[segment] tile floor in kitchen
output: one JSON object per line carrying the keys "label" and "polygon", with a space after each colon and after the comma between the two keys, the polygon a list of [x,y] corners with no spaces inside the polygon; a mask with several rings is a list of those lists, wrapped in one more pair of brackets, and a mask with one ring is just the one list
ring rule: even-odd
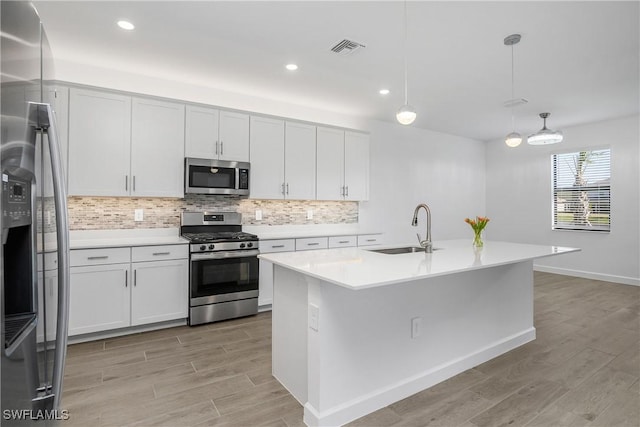
{"label": "tile floor in kitchen", "polygon": [[[639,426],[640,419],[640,287],[535,272],[535,312],[536,340],[439,384],[353,422],[350,426],[463,426],[467,427],[500,426]],[[69,346],[62,407],[69,411],[70,418],[62,426],[123,426],[127,425],[206,426],[303,426],[303,408],[271,375],[271,315],[267,312],[255,316],[191,328],[185,326]]]}

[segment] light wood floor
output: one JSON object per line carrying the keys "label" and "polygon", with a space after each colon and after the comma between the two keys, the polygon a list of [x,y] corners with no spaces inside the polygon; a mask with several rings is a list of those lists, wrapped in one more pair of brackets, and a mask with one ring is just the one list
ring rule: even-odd
{"label": "light wood floor", "polygon": [[[535,312],[536,340],[435,386],[353,422],[349,426],[441,426],[450,427],[537,426],[544,427],[567,426],[640,426],[640,288],[544,273],[535,273]],[[304,426],[302,406],[271,376],[271,313],[263,313],[256,316],[192,328],[182,327],[69,346],[62,407],[69,411],[70,417],[62,426],[153,426]]]}

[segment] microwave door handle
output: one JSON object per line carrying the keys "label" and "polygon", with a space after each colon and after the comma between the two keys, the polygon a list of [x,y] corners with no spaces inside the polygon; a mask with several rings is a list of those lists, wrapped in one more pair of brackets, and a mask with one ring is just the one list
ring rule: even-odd
{"label": "microwave door handle", "polygon": [[240,187],[240,169],[241,168],[237,167],[234,169],[235,173],[235,188],[237,191]]}
{"label": "microwave door handle", "polygon": [[58,266],[58,306],[54,361],[52,381],[53,409],[59,408],[62,395],[62,386],[68,338],[69,290],[70,286],[69,267],[69,248],[67,198],[58,139],[58,130],[52,109],[49,104],[38,104],[38,108],[45,114],[48,121],[43,127],[48,137],[51,162],[56,223]]}

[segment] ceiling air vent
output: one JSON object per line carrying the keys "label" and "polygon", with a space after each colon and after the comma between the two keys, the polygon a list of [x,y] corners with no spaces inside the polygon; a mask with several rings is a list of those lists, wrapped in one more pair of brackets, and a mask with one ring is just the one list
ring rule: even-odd
{"label": "ceiling air vent", "polygon": [[343,39],[331,48],[331,51],[336,53],[342,56],[346,56],[351,54],[360,49],[366,47],[364,44],[354,41],[346,39]]}

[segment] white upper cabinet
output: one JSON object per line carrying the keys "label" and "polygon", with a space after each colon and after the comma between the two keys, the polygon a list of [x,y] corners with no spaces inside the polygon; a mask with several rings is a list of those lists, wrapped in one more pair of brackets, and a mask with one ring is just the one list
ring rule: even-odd
{"label": "white upper cabinet", "polygon": [[249,115],[247,114],[221,110],[220,113],[219,129],[220,151],[219,159],[221,160],[249,162],[249,153]]}
{"label": "white upper cabinet", "polygon": [[226,160],[233,161],[249,161],[249,114],[196,106],[187,106],[186,112],[185,147],[185,157]]}
{"label": "white upper cabinet", "polygon": [[283,199],[285,190],[284,185],[284,148],[285,128],[283,120],[267,118],[256,116],[251,116],[250,147],[251,160],[250,181],[250,197],[257,199]]}
{"label": "white upper cabinet", "polygon": [[285,149],[284,153],[285,163],[285,198],[290,199],[311,200],[315,199],[316,185],[316,126],[292,122],[286,122],[285,127]]}
{"label": "white upper cabinet", "polygon": [[331,128],[317,127],[317,191],[316,195],[318,200],[342,200],[344,197],[344,131]]}
{"label": "white upper cabinet", "polygon": [[185,149],[185,157],[190,157],[208,159],[217,159],[219,143],[218,141],[219,121],[219,111],[216,109],[200,107],[188,105],[186,108]]}
{"label": "white upper cabinet", "polygon": [[360,133],[345,131],[344,170],[345,200],[351,200],[355,201],[364,200],[368,200],[369,196],[369,135]]}
{"label": "white upper cabinet", "polygon": [[139,98],[134,98],[132,105],[132,134],[131,157],[131,195],[136,196],[159,197],[184,197],[183,183],[184,153],[184,105],[175,103]]}
{"label": "white upper cabinet", "polygon": [[131,97],[123,95],[71,88],[69,106],[69,195],[104,196],[129,196],[131,125]]}
{"label": "white upper cabinet", "polygon": [[318,127],[317,136],[317,200],[348,200],[359,201],[368,199],[369,167],[369,136],[366,134],[329,128]]}

